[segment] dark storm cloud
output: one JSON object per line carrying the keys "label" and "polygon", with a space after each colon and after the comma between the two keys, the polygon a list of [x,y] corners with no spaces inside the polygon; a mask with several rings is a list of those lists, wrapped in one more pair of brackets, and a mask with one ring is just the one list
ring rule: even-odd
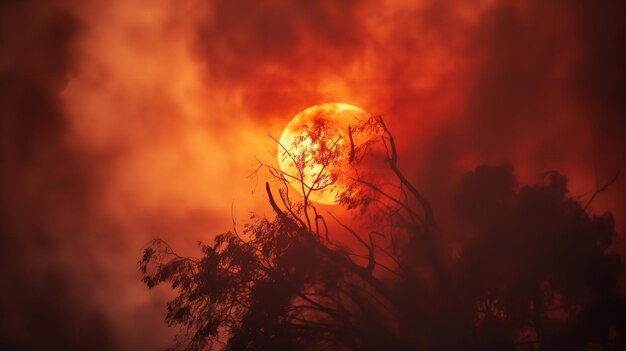
{"label": "dark storm cloud", "polygon": [[111,348],[109,327],[100,312],[94,309],[89,296],[92,286],[84,286],[62,259],[62,251],[69,249],[70,254],[80,258],[87,270],[93,269],[93,264],[80,248],[83,221],[86,216],[85,204],[90,193],[91,181],[97,179],[81,156],[64,145],[64,134],[67,127],[59,94],[66,83],[73,64],[73,43],[81,28],[79,21],[63,7],[50,2],[30,1],[4,1],[0,6],[0,101],[2,157],[0,220],[1,229],[0,250],[2,273],[0,277],[0,348],[8,350],[81,349],[105,350]]}
{"label": "dark storm cloud", "polygon": [[540,7],[548,8],[546,5],[530,3],[532,16],[523,16],[513,2],[500,2],[487,13],[484,21],[478,28],[473,45],[474,55],[485,55],[482,63],[477,67],[468,92],[468,121],[474,129],[475,137],[471,141],[473,146],[485,152],[497,145],[501,148],[517,145],[520,137],[526,137],[528,133],[519,133],[519,129],[543,128],[550,111],[545,108],[549,106],[553,69],[559,64],[558,55],[563,53],[558,46],[563,38],[556,37],[551,27],[545,28],[546,21],[551,22],[556,20]]}
{"label": "dark storm cloud", "polygon": [[[626,71],[623,63],[626,59],[626,29],[622,15],[626,9],[622,1],[601,2],[581,1],[498,3],[486,17],[475,37],[476,49],[484,58],[475,73],[468,97],[467,122],[469,137],[464,148],[479,150],[487,159],[493,154],[513,160],[521,155],[527,164],[519,165],[520,169],[529,168],[539,169],[565,163],[597,174],[599,184],[609,178],[626,163],[625,91]],[[622,219],[625,205],[615,203],[626,191],[626,183],[622,177],[605,196]],[[587,191],[595,190],[587,185]]]}
{"label": "dark storm cloud", "polygon": [[597,119],[597,127],[601,137],[607,136],[618,139],[623,141],[626,128],[626,91],[625,87],[626,77],[626,24],[623,17],[626,12],[626,4],[622,1],[605,1],[599,6],[597,2],[589,1],[577,1],[575,5],[579,11],[578,15],[582,47],[584,52],[581,64],[575,75],[574,80],[583,98],[588,99],[598,108]]}
{"label": "dark storm cloud", "polygon": [[[461,95],[461,108],[449,122],[433,132],[434,137],[429,150],[432,165],[426,173],[439,182],[449,172],[454,163],[463,157],[472,156],[477,162],[502,161],[519,162],[517,169],[534,171],[538,175],[542,169],[566,164],[597,171],[601,180],[609,177],[625,162],[624,145],[626,98],[623,87],[626,77],[624,65],[626,31],[623,19],[624,5],[620,2],[596,2],[581,0],[549,2],[542,1],[496,2],[479,16],[479,20],[466,34],[466,38],[459,47],[458,54],[470,63],[455,83],[464,86]],[[624,181],[611,190],[617,196],[624,191]],[[429,22],[436,27],[442,26],[440,22]],[[452,11],[448,6],[443,12]]]}
{"label": "dark storm cloud", "polygon": [[196,51],[205,64],[209,79],[227,87],[242,88],[247,107],[257,112],[270,111],[280,111],[285,103],[307,105],[320,100],[320,93],[313,87],[316,81],[328,75],[344,75],[346,67],[356,59],[363,48],[365,31],[358,9],[365,3],[353,0],[329,1],[294,1],[284,0],[265,2],[246,0],[219,0],[212,3],[207,11],[210,15],[198,25]]}
{"label": "dark storm cloud", "polygon": [[198,50],[206,59],[214,78],[240,82],[254,82],[254,77],[268,75],[263,70],[269,65],[295,71],[304,67],[315,70],[333,68],[337,62],[336,57],[341,54],[343,60],[349,61],[353,56],[352,52],[362,44],[359,38],[359,23],[355,13],[358,2],[353,0],[331,1],[290,1],[286,0],[265,2],[246,0],[217,0],[212,5],[210,19],[201,24],[198,31]]}
{"label": "dark storm cloud", "polygon": [[[601,3],[582,0],[578,1],[548,2],[537,1],[523,2],[499,2],[486,14],[473,39],[470,54],[483,58],[475,71],[468,93],[468,121],[476,136],[472,141],[475,147],[487,151],[497,145],[501,147],[513,147],[536,131],[540,136],[548,129],[567,126],[558,124],[578,122],[569,115],[574,111],[581,111],[584,116],[596,129],[598,139],[609,137],[621,139],[624,131],[623,115],[626,110],[623,85],[626,78],[623,62],[626,58],[626,46],[623,40],[626,36],[626,29],[621,15],[626,8],[622,2],[609,1]],[[558,120],[565,115],[566,121]]]}

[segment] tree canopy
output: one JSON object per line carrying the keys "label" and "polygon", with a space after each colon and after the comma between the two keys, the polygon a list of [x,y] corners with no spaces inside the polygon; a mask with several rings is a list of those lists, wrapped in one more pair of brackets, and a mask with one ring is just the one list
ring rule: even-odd
{"label": "tree canopy", "polygon": [[[618,286],[621,258],[608,250],[616,235],[611,214],[595,215],[568,194],[567,177],[555,172],[546,173],[539,184],[519,186],[510,165],[482,165],[463,176],[455,199],[457,215],[464,231],[458,256],[442,255],[441,240],[435,240],[440,230],[431,205],[399,168],[395,141],[381,117],[376,117],[350,127],[343,142],[322,143],[307,155],[290,155],[301,172],[293,175],[266,164],[275,181],[264,184],[269,204],[276,215],[268,218],[252,216],[240,231],[236,228],[216,236],[212,244],[199,243],[199,257],[181,257],[165,242],[157,239],[148,247],[138,265],[148,287],[169,282],[178,295],[168,303],[166,323],[181,328],[173,348],[185,350],[293,350],[344,349],[367,350],[616,350],[625,349],[626,305]],[[346,224],[329,213],[321,214],[309,198],[312,191],[337,185],[339,205],[352,212],[354,220]],[[369,170],[378,154],[390,176],[384,179]],[[327,135],[319,124],[307,136],[313,143]],[[343,230],[358,244],[345,245],[332,230]],[[319,164],[313,178],[302,169],[307,166],[304,158]],[[289,184],[295,182],[302,187],[302,196],[290,195]],[[286,150],[294,150],[287,145],[278,145]],[[336,149],[342,144],[343,154]]]}

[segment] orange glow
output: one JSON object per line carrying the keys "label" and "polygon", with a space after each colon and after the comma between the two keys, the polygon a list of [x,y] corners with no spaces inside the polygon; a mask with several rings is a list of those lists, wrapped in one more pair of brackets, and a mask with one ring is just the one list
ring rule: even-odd
{"label": "orange glow", "polygon": [[[2,245],[26,263],[41,262],[41,267],[61,267],[71,284],[66,290],[88,291],[84,298],[115,329],[110,339],[121,340],[112,350],[162,349],[169,343],[171,331],[161,325],[164,297],[147,294],[136,270],[137,255],[151,238],[161,237],[183,254],[197,254],[197,241],[211,242],[216,234],[242,226],[251,213],[273,216],[261,185],[272,177],[255,171],[261,162],[293,173],[293,167],[281,161],[279,146],[267,136],[280,136],[280,143],[287,146],[297,135],[301,124],[320,113],[335,125],[345,148],[347,115],[382,115],[396,140],[399,166],[432,203],[439,217],[445,218],[461,175],[481,164],[511,163],[521,184],[535,183],[544,171],[559,170],[569,177],[572,196],[585,199],[626,161],[623,84],[625,56],[614,29],[623,28],[619,2],[600,5],[584,2],[523,0],[373,1],[125,0],[8,1],[2,8],[0,67],[3,79],[2,142],[4,202],[9,244]],[[620,237],[626,228],[626,178],[625,173],[590,206],[594,213],[613,211]],[[335,204],[333,191],[313,193],[311,199],[321,204]],[[443,218],[441,241],[457,235]],[[31,243],[39,243],[46,255],[21,252]],[[307,182],[320,169],[310,165],[305,176]],[[144,330],[157,337],[146,341]],[[352,103],[323,104],[332,100]]]}
{"label": "orange glow", "polygon": [[[287,177],[289,184],[302,195],[306,193],[313,202],[332,205],[337,203],[337,194],[344,190],[345,185],[341,178],[322,180],[334,176],[330,173],[341,173],[345,165],[349,144],[348,127],[356,122],[365,120],[369,117],[368,113],[360,108],[344,103],[329,103],[310,107],[299,113],[289,122],[282,133],[279,141],[278,156],[278,161],[280,168]],[[326,159],[319,163],[314,160],[312,154],[317,153],[323,147],[337,151],[336,159],[332,160]],[[324,123],[324,135],[320,138],[313,138],[308,134],[315,123]],[[340,169],[330,170],[326,163],[333,164]],[[300,166],[297,166],[298,161],[302,161]]]}

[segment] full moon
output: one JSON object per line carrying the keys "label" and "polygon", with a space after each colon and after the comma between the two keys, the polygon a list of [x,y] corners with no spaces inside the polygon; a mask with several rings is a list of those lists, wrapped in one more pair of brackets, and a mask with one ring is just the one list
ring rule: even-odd
{"label": "full moon", "polygon": [[308,199],[317,203],[329,205],[334,205],[338,203],[338,196],[346,186],[341,177],[345,168],[350,147],[349,126],[365,120],[370,117],[369,113],[358,107],[343,103],[327,103],[310,107],[300,112],[287,124],[280,138],[278,148],[278,163],[283,174],[291,186],[302,195],[306,195]]}

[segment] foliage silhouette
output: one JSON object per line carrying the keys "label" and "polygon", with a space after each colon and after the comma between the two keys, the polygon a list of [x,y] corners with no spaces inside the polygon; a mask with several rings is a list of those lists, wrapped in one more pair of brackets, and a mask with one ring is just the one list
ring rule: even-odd
{"label": "foliage silhouette", "polygon": [[[439,231],[430,205],[399,168],[395,140],[380,116],[351,126],[345,135],[319,142],[325,135],[323,122],[316,122],[305,137],[311,140],[308,148],[280,145],[286,157],[291,157],[299,172],[292,175],[266,164],[279,187],[278,198],[266,182],[268,201],[276,215],[272,218],[251,217],[240,234],[237,229],[218,235],[212,245],[200,243],[201,257],[180,257],[162,240],[155,240],[145,251],[139,265],[148,288],[167,282],[179,293],[168,305],[166,323],[181,327],[174,349],[273,350],[345,349],[374,350],[624,350],[625,304],[618,288],[620,257],[607,251],[615,235],[612,215],[593,216],[576,200],[568,196],[566,178],[555,172],[547,173],[539,185],[519,187],[510,166],[481,166],[464,176],[455,200],[464,231],[470,232],[461,242],[459,256],[444,255],[441,242],[433,239]],[[353,212],[354,220],[345,224],[329,213],[333,226],[309,199],[311,192],[330,187],[338,189],[339,205]],[[380,154],[391,177],[379,178],[380,172],[366,172]],[[350,246],[336,240],[333,231],[343,230],[358,244]],[[290,196],[289,183],[300,187],[302,197]],[[308,153],[304,155],[292,154],[292,150]]]}

